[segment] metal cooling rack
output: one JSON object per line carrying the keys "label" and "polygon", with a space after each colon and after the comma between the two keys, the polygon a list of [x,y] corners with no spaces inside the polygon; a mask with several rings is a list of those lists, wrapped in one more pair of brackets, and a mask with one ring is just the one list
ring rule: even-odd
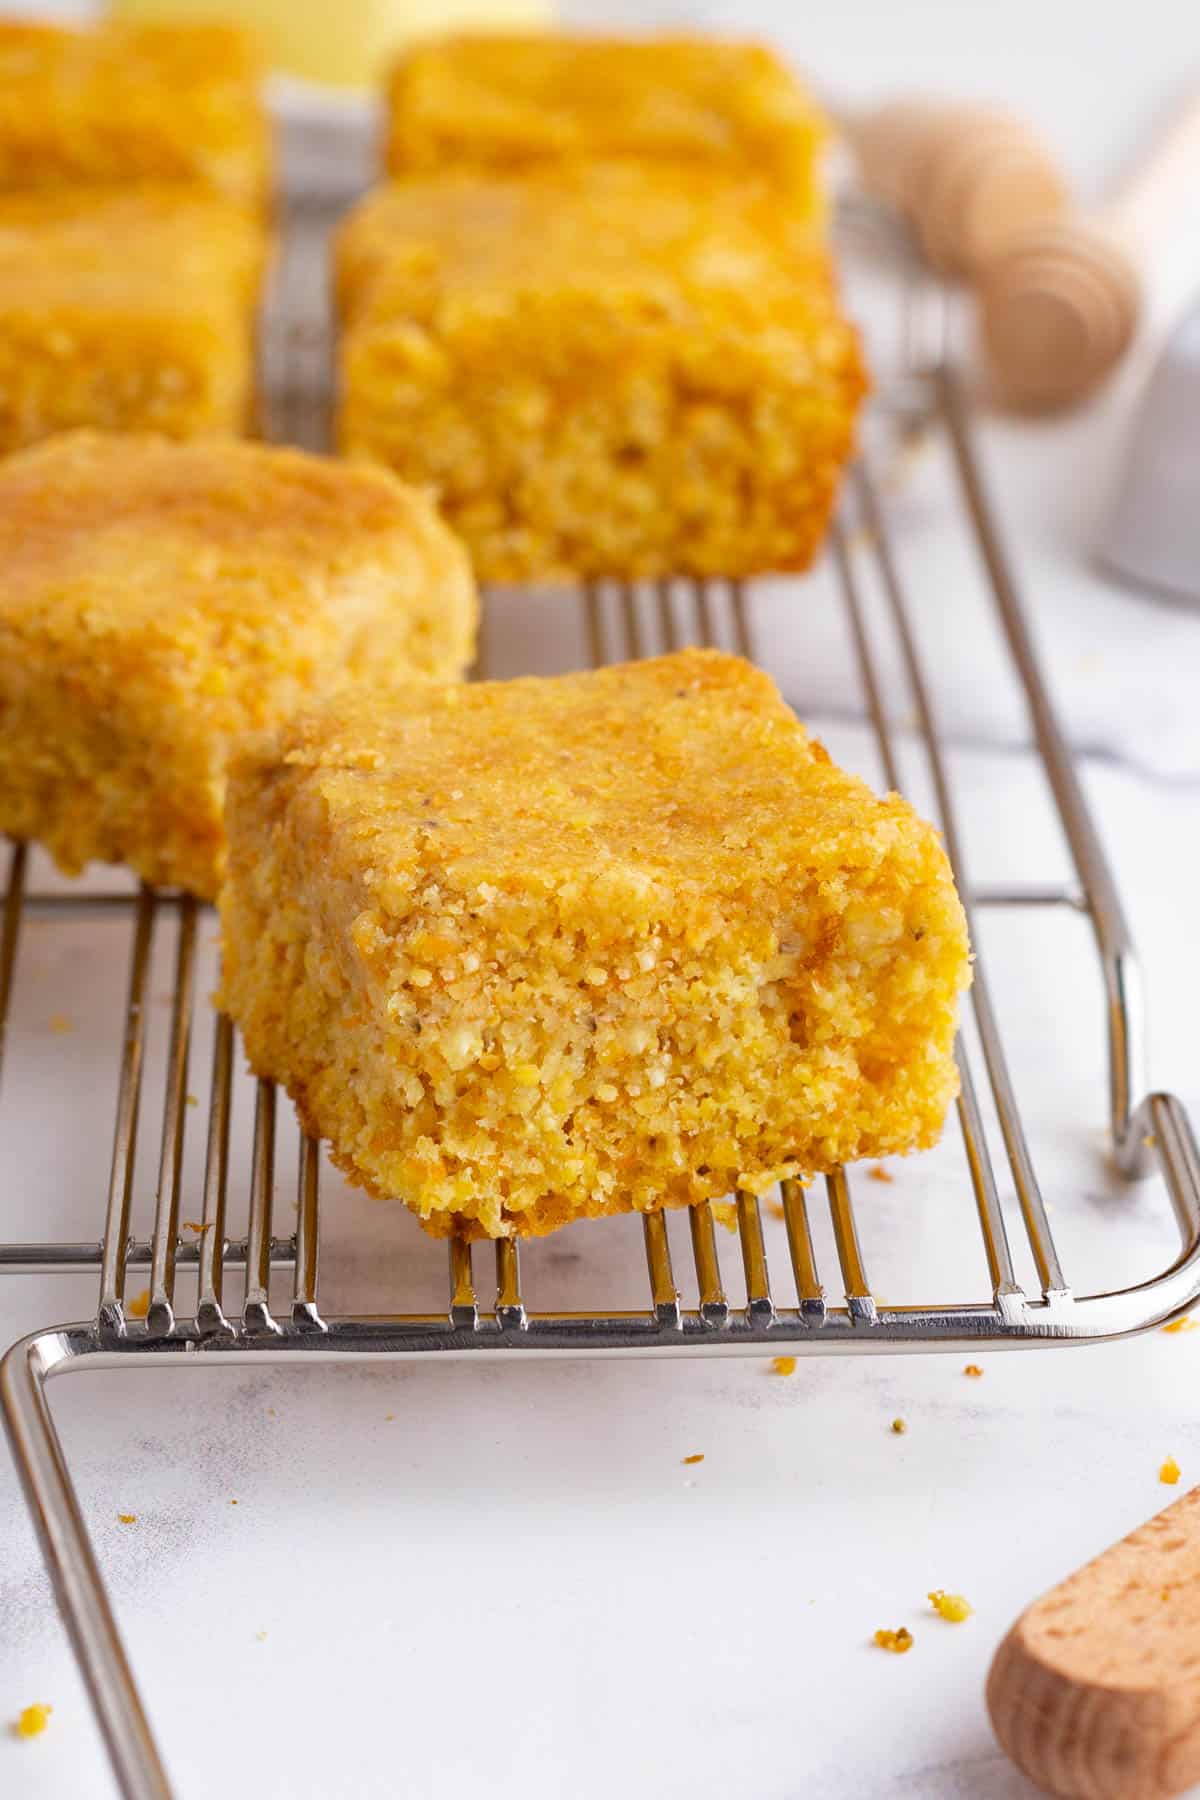
{"label": "metal cooling rack", "polygon": [[[1024,697],[1076,878],[1065,885],[971,889],[953,787],[876,456],[869,449],[852,474],[830,549],[836,590],[885,777],[898,787],[901,757],[875,612],[863,602],[867,584],[882,598],[882,617],[897,646],[933,798],[968,912],[1066,910],[1094,936],[1106,1014],[1111,1152],[1127,1176],[1157,1169],[1179,1229],[1179,1254],[1152,1280],[1109,1293],[1075,1293],[1062,1263],[1015,1093],[984,957],[976,962],[970,1047],[960,1042],[957,1123],[965,1154],[959,1204],[975,1217],[991,1298],[889,1306],[874,1295],[859,1237],[851,1174],[838,1170],[817,1189],[781,1184],[787,1255],[770,1270],[760,1202],[747,1193],[734,1197],[744,1302],[728,1298],[711,1205],[688,1214],[697,1303],[683,1304],[663,1215],[641,1220],[648,1282],[623,1308],[584,1312],[527,1305],[515,1240],[488,1247],[494,1273],[484,1292],[481,1247],[451,1240],[444,1293],[423,1312],[333,1317],[322,1310],[319,1284],[320,1146],[300,1137],[295,1225],[280,1231],[276,1189],[278,1102],[272,1085],[256,1084],[246,1232],[227,1232],[236,1040],[227,1018],[213,1032],[198,1233],[183,1235],[185,1127],[201,910],[189,896],[143,888],[134,894],[29,891],[27,847],[11,845],[0,938],[0,1058],[24,922],[103,914],[129,921],[129,973],[104,1237],[97,1243],[0,1245],[0,1272],[99,1270],[98,1310],[91,1320],[40,1332],[13,1347],[0,1367],[0,1399],[27,1497],[122,1792],[132,1800],[165,1800],[171,1791],[113,1621],[46,1398],[49,1377],[82,1368],[275,1360],[526,1354],[846,1352],[1066,1343],[1116,1337],[1164,1322],[1200,1297],[1200,1155],[1181,1103],[1144,1085],[1137,965],[1120,901],[1047,693],[974,452],[963,394],[949,360],[889,381],[876,410],[902,430],[918,425],[945,443],[961,490],[963,520]],[[286,208],[282,267],[262,346],[269,434],[320,446],[328,413],[328,334],[322,269],[330,201],[345,202],[344,179],[316,194],[309,187]],[[597,583],[574,598],[595,665],[700,641],[754,653],[752,596],[738,582],[670,583],[650,591]],[[162,1110],[152,1233],[132,1233],[139,1114],[148,1085]],[[174,972],[165,1058],[147,1083],[149,986],[154,938],[174,933]],[[1002,1183],[1031,1252],[1036,1282],[1021,1285],[1002,1202]],[[814,1221],[827,1207],[837,1272],[831,1299],[815,1246]],[[918,330],[929,295],[907,276],[900,282],[909,337]],[[130,1316],[128,1286],[132,1271],[149,1271],[146,1317]],[[322,174],[346,145],[299,145]]]}

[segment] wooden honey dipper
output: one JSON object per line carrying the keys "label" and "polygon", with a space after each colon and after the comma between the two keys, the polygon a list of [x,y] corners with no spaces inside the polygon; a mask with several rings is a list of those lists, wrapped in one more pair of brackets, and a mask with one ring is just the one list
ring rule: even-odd
{"label": "wooden honey dipper", "polygon": [[1052,410],[1083,400],[1113,369],[1133,338],[1142,310],[1141,268],[1187,206],[1200,225],[1200,96],[1195,97],[1109,204],[1093,214],[1042,221],[1012,235],[976,268],[982,339],[1002,396],[1027,409]]}
{"label": "wooden honey dipper", "polygon": [[1068,204],[1067,184],[1050,151],[1025,123],[996,107],[906,99],[842,121],[867,187],[907,216],[929,261],[942,274],[971,277],[1021,229],[1064,213]]}
{"label": "wooden honey dipper", "polygon": [[1015,1624],[995,1655],[988,1682],[987,1701],[996,1735],[1007,1754],[1044,1792],[1071,1800],[1167,1800],[1200,1780],[1200,1489],[1194,1490],[1034,1603]]}

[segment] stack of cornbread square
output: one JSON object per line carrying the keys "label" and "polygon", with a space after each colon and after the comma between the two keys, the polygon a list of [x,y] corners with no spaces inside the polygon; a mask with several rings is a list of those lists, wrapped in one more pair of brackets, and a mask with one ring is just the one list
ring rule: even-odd
{"label": "stack of cornbread square", "polygon": [[240,434],[252,419],[254,324],[265,257],[264,217],[271,170],[269,123],[259,90],[261,74],[253,48],[236,28],[212,25],[141,27],[106,24],[80,29],[0,19],[0,454],[71,426],[160,430],[179,437]]}
{"label": "stack of cornbread square", "polygon": [[529,582],[584,576],[736,575],[807,567],[823,535],[865,385],[856,336],[838,308],[817,165],[825,125],[803,89],[766,48],[701,39],[616,40],[548,36],[454,39],[412,49],[389,86],[388,184],[368,197],[340,234],[338,284],[342,316],[340,446],[433,486],[447,520],[465,536],[482,580]]}

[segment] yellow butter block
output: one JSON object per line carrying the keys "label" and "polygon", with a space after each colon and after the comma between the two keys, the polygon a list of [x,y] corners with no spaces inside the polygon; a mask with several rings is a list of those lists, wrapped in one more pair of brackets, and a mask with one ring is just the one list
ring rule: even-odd
{"label": "yellow butter block", "polygon": [[[550,0],[342,0],[335,6],[324,0],[243,0],[236,10],[240,24],[253,30],[277,70],[323,84],[353,88],[377,85],[397,52],[419,37],[449,30],[497,30],[531,28],[550,24],[555,13]],[[111,10],[116,17],[140,21],[221,20],[231,16],[230,0],[115,0]]]}

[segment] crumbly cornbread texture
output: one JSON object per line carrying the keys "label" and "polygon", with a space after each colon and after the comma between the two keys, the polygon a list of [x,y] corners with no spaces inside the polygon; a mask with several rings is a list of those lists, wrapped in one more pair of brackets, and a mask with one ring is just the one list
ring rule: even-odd
{"label": "crumbly cornbread texture", "polygon": [[214,896],[223,856],[222,809],[225,765],[232,742],[351,676],[459,675],[471,654],[477,608],[467,558],[427,501],[385,472],[252,444],[179,445],[158,437],[68,434],[0,463],[0,831],[43,841],[68,873],[93,860],[126,862],[147,880]]}
{"label": "crumbly cornbread texture", "polygon": [[162,431],[173,436],[238,435],[248,427],[253,406],[255,317],[264,259],[263,231],[241,206],[202,189],[149,187],[125,190],[61,189],[35,194],[0,196],[0,454],[74,427]]}
{"label": "crumbly cornbread texture", "polygon": [[590,673],[459,687],[436,684],[348,692],[239,756],[228,789],[229,877],[222,895],[224,1003],[241,1027],[252,1067],[286,1084],[310,1130],[327,1138],[342,1170],[377,1195],[405,1200],[430,1228],[498,1235],[546,1231],[574,1218],[699,1201],[867,1155],[908,1151],[935,1140],[957,1083],[952,1054],[957,1000],[969,972],[964,918],[937,833],[895,795],[882,799],[830,762],[760,671],[723,653],[692,651]]}
{"label": "crumbly cornbread texture", "polygon": [[629,38],[544,33],[460,35],[415,46],[396,63],[389,85],[388,170],[398,175],[449,167],[511,172],[550,162],[616,157],[681,162],[766,176],[785,190],[792,207],[815,218],[824,210],[816,163],[827,133],[824,120],[810,96],[771,50],[756,43],[674,36]]}
{"label": "crumbly cornbread texture", "polygon": [[339,242],[339,290],[343,311],[341,445],[435,487],[447,516],[468,541],[482,579],[522,581],[586,575],[742,574],[807,566],[823,535],[865,384],[856,335],[839,311],[829,256],[818,232],[797,223],[768,186],[694,169],[608,163],[540,171],[521,178],[449,173],[399,182],[369,195],[343,228]]}
{"label": "crumbly cornbread texture", "polygon": [[79,29],[10,19],[0,21],[0,189],[26,189],[78,184],[118,185],[141,181],[202,182],[253,208],[265,203],[270,177],[270,124],[259,92],[263,69],[251,40],[234,26],[206,24],[139,26],[105,23]]}

